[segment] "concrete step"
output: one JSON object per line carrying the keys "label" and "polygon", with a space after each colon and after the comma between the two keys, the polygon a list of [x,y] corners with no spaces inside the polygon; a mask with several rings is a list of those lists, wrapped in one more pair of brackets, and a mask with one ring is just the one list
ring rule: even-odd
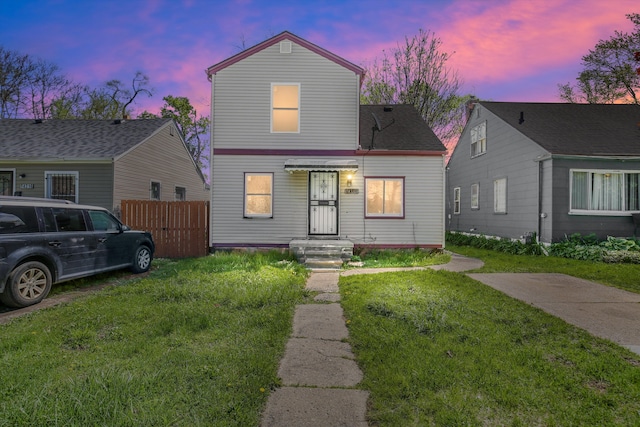
{"label": "concrete step", "polygon": [[342,267],[343,261],[341,258],[329,258],[307,257],[304,262],[304,264],[307,268],[314,269],[339,269]]}

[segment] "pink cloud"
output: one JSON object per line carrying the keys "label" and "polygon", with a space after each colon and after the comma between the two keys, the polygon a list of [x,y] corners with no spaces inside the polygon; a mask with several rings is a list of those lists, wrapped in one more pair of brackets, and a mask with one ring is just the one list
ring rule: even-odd
{"label": "pink cloud", "polygon": [[624,15],[631,12],[634,1],[624,0],[585,0],[578,2],[572,0],[554,1],[524,1],[512,0],[495,3],[481,3],[458,0],[445,11],[451,20],[435,31],[443,41],[445,50],[455,52],[450,62],[465,78],[479,83],[513,79],[517,76],[525,76],[572,64],[579,66],[580,58],[601,39],[606,39],[617,30],[631,29],[630,23]]}

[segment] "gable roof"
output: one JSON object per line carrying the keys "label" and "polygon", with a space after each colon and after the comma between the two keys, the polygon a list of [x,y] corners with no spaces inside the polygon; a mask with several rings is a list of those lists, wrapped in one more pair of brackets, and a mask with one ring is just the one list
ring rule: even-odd
{"label": "gable roof", "polygon": [[[361,105],[359,129],[360,135],[360,146],[365,150],[410,150],[439,152],[446,153],[446,148],[419,114],[413,105],[407,104],[399,104],[397,105]],[[376,129],[376,117],[379,123],[381,130]]]}
{"label": "gable roof", "polygon": [[115,120],[82,120],[78,119],[60,120],[44,120],[40,122],[30,119],[0,119],[0,159],[31,160],[62,159],[95,160],[115,159],[146,140],[165,126],[172,122],[168,117],[157,119]]}
{"label": "gable roof", "polygon": [[[630,104],[592,104],[546,103],[488,102],[480,101],[479,104],[503,120],[552,154],[586,156],[640,156],[640,105]],[[525,120],[519,124],[521,116]]]}
{"label": "gable roof", "polygon": [[209,78],[221,70],[263,50],[284,40],[288,40],[314,52],[321,56],[342,66],[361,76],[364,75],[364,69],[326,50],[291,33],[287,31],[281,33],[254,46],[243,51],[210,67],[205,70]]}

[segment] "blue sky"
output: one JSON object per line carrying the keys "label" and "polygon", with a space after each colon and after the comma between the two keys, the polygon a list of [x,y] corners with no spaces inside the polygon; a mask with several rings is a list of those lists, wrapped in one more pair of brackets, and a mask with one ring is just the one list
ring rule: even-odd
{"label": "blue sky", "polygon": [[118,1],[96,0],[0,0],[0,46],[35,56],[56,64],[73,80],[95,87],[113,78],[129,82],[137,70],[149,76],[155,95],[135,105],[137,114],[145,109],[157,113],[165,95],[187,96],[198,109],[208,115],[210,91],[204,69],[239,52],[242,46],[248,47],[286,30],[363,67],[421,29],[433,31],[443,42],[443,50],[452,54],[449,65],[458,71],[465,92],[494,101],[558,102],[557,84],[573,82],[580,69],[580,58],[601,39],[609,38],[615,30],[630,31],[633,27],[624,14],[640,11],[638,0],[475,0],[371,1],[347,0],[306,2],[249,0],[227,1],[184,0],[138,0]]}

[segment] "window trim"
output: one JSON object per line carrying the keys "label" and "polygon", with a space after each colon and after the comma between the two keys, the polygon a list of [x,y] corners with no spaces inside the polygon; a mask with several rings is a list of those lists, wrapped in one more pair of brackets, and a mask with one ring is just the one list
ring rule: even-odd
{"label": "window trim", "polygon": [[49,178],[53,176],[60,175],[74,176],[75,196],[73,202],[75,203],[79,203],[79,194],[80,190],[79,185],[79,171],[49,171],[45,170],[44,175],[45,197],[48,198],[53,199],[51,192],[51,182]]}
{"label": "window trim", "polygon": [[458,215],[461,213],[461,188],[456,186],[453,190],[453,214]]}
{"label": "window trim", "polygon": [[[185,186],[180,186],[176,185],[175,187],[174,185],[174,200],[177,201],[185,201],[187,200],[186,196],[187,192],[187,190]],[[180,188],[183,192],[183,195],[184,197],[180,199],[178,196],[179,192],[178,191]]]}
{"label": "window trim", "polygon": [[[299,134],[300,132],[301,102],[301,83],[278,83],[272,82],[270,89],[270,132],[278,134]],[[298,94],[297,108],[280,108],[277,110],[293,110],[297,111],[297,127],[296,131],[278,131],[274,130],[274,114],[273,114],[276,109],[274,106],[274,88],[278,86],[296,86]]]}
{"label": "window trim", "polygon": [[[405,214],[406,187],[405,182],[406,180],[404,176],[364,176],[364,182],[365,194],[364,201],[365,219],[405,219]],[[368,214],[368,204],[367,200],[368,194],[368,183],[370,180],[394,181],[400,181],[402,185],[402,191],[401,195],[402,199],[400,204],[401,208],[401,214]]]}
{"label": "window trim", "polygon": [[[602,169],[571,168],[569,171],[569,215],[576,215],[605,216],[631,216],[632,213],[640,213],[640,209],[636,210],[629,210],[627,207],[627,200],[626,175],[640,175],[640,171],[636,170]],[[590,178],[587,179],[588,184],[587,193],[587,203],[591,206],[591,199],[592,189],[591,184],[593,174],[617,174],[622,175],[622,189],[621,193],[622,201],[622,210],[605,210],[583,209],[578,209],[573,207],[574,179],[574,172],[582,173],[587,173]]]}
{"label": "window trim", "polygon": [[[487,149],[487,122],[486,120],[482,122],[471,128],[470,134],[470,138],[471,144],[470,143],[471,158],[477,157],[482,155],[486,153]],[[477,136],[477,133],[482,126],[484,129],[484,138],[482,139],[474,138],[474,132]],[[480,147],[479,151],[477,148],[474,151],[474,147],[478,147],[479,145]]]}
{"label": "window trim", "polygon": [[[470,203],[472,211],[473,210],[479,210],[480,208],[479,200],[480,196],[480,188],[479,183],[475,183],[471,184],[471,198]],[[474,187],[475,189],[475,198],[474,195]]]}
{"label": "window trim", "polygon": [[[243,172],[243,218],[249,219],[258,218],[265,218],[269,219],[273,218],[274,204],[274,172]],[[251,214],[247,213],[247,199],[249,195],[247,192],[247,178],[250,176],[271,176],[270,201],[270,212],[267,214]]]}
{"label": "window trim", "polygon": [[[150,180],[149,191],[149,200],[161,201],[162,197],[162,185],[160,180]],[[153,197],[153,188],[154,184],[157,184],[158,188],[158,196],[157,198]]]}
{"label": "window trim", "polygon": [[[508,208],[507,210],[507,205],[508,201],[507,194],[508,182],[507,177],[500,177],[494,179],[493,184],[494,182],[494,214],[507,214]],[[498,201],[497,184],[504,181],[504,189],[503,200],[504,210],[498,210]]]}

